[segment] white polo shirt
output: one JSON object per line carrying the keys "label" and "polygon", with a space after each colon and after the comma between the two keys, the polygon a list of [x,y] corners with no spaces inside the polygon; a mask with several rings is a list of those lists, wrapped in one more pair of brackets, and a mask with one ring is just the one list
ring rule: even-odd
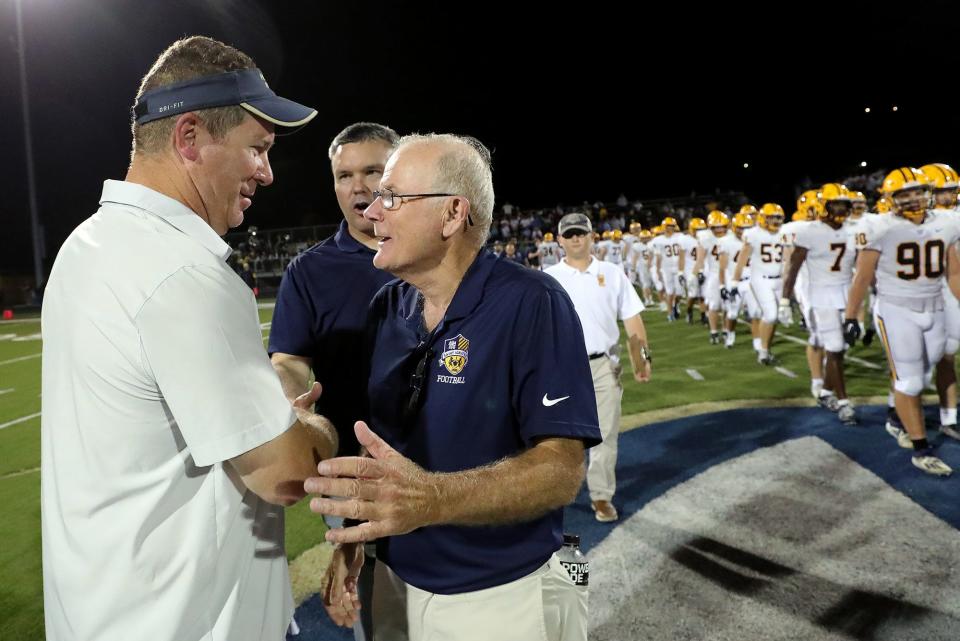
{"label": "white polo shirt", "polygon": [[283,434],[296,419],[264,350],[255,302],[250,290],[225,262],[231,250],[199,216],[177,201],[134,183],[105,181],[100,210],[74,230],[59,251],[47,287],[42,311],[43,363],[42,382],[41,507],[45,621],[47,638],[61,640],[129,641],[130,636],[173,641],[282,639],[293,610],[283,539],[283,512],[247,490],[227,460]]}
{"label": "white polo shirt", "polygon": [[617,321],[633,317],[645,310],[641,300],[621,267],[592,258],[586,270],[582,272],[568,264],[565,259],[544,271],[556,279],[572,299],[581,322],[587,354],[606,353],[614,360],[619,360],[619,345],[620,331]]}

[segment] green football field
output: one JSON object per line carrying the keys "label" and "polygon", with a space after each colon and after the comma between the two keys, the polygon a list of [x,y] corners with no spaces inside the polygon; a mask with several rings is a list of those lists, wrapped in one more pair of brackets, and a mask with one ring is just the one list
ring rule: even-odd
{"label": "green football field", "polygon": [[[0,590],[0,639],[23,640],[43,639],[39,496],[40,418],[40,318],[26,318],[0,322],[0,503],[3,507],[3,517],[0,521],[0,566],[4,580]],[[741,325],[736,348],[729,350],[708,344],[706,328],[681,322],[668,324],[662,312],[648,309],[644,314],[654,358],[653,381],[642,386],[633,381],[629,365],[625,365],[623,410],[625,415],[707,401],[731,401],[749,399],[809,398],[809,385],[803,349],[803,332],[797,326],[781,332],[795,340],[778,339],[773,350],[782,359],[779,369],[757,365],[746,326]],[[886,394],[887,374],[879,340],[869,348],[859,346],[850,351],[847,369],[848,391],[853,397]],[[324,522],[310,513],[305,500],[287,511],[287,553],[291,560],[323,539]],[[260,314],[266,339],[273,306],[262,304]]]}

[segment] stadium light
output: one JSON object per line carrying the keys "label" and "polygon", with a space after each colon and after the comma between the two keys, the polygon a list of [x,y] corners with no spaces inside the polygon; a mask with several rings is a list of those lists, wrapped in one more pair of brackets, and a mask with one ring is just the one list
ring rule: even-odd
{"label": "stadium light", "polygon": [[27,72],[25,58],[25,38],[24,40],[21,0],[15,0],[16,28],[17,35],[16,46],[19,64],[21,97],[23,118],[29,210],[31,221],[35,278],[35,287],[40,288],[43,281],[43,261],[45,250],[42,241],[42,231],[39,221],[37,202],[29,103],[28,92]]}
{"label": "stadium light", "polygon": [[861,167],[865,167],[867,166],[867,162],[866,161],[862,161],[860,164]]}
{"label": "stadium light", "polygon": [[870,107],[866,107],[865,109],[865,113],[870,113],[871,111]]}
{"label": "stadium light", "polygon": [[892,108],[893,113],[898,111],[898,108],[895,104]]}
{"label": "stadium light", "polygon": [[745,169],[749,168],[749,163],[743,163],[743,168],[745,168]]}

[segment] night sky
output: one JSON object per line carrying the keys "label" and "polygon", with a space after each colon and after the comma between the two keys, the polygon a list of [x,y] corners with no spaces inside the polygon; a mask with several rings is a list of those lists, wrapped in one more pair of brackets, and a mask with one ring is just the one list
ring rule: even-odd
{"label": "night sky", "polygon": [[[960,2],[844,2],[764,3],[752,10],[721,3],[668,2],[637,12],[634,3],[579,3],[576,11],[559,9],[560,3],[255,1],[251,0],[22,0],[39,210],[45,236],[47,270],[66,234],[96,210],[103,179],[123,179],[129,155],[129,112],[139,80],[165,46],[183,35],[203,34],[218,38],[251,54],[277,93],[316,107],[321,114],[299,134],[281,139],[271,155],[277,182],[259,195],[246,220],[263,228],[339,221],[325,150],[342,126],[360,120],[379,121],[403,133],[433,131],[472,134],[493,149],[496,198],[525,208],[614,199],[623,191],[631,200],[740,189],[757,202],[778,201],[791,212],[796,186],[804,177],[821,183],[879,167],[959,161]],[[13,0],[0,4],[0,58],[3,197],[0,201],[0,273],[33,273]]]}

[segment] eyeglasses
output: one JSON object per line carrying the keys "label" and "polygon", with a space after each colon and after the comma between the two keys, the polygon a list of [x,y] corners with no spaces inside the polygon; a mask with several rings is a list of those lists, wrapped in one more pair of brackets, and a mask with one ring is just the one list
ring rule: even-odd
{"label": "eyeglasses", "polygon": [[575,237],[583,236],[589,233],[581,229],[575,229],[571,230],[567,230],[561,235],[563,238],[568,239]]}
{"label": "eyeglasses", "polygon": [[[409,424],[415,419],[420,409],[422,393],[428,365],[434,356],[435,352],[432,348],[427,348],[424,352],[414,371],[410,381],[410,397],[404,412],[404,423]],[[422,342],[420,348],[422,348]]]}
{"label": "eyeglasses", "polygon": [[[389,189],[377,190],[372,192],[375,201],[378,197],[381,201],[382,207],[386,210],[394,210],[399,208],[402,204],[403,199],[442,197],[459,196],[459,194],[445,193],[402,194],[398,194]],[[468,213],[468,222],[470,226],[473,226],[472,216]]]}

